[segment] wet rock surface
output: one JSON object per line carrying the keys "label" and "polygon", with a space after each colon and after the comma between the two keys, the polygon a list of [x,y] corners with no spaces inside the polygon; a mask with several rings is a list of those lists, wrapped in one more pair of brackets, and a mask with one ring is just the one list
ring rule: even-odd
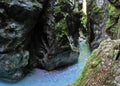
{"label": "wet rock surface", "polygon": [[29,55],[29,51],[26,50],[25,47],[27,43],[28,37],[27,35],[29,31],[33,28],[36,23],[36,20],[38,16],[39,12],[42,8],[42,5],[39,3],[33,0],[32,1],[28,0],[23,0],[25,1],[19,0],[1,0],[0,3],[0,78],[10,81],[16,81],[21,79],[22,78],[23,78],[26,65],[28,64]]}
{"label": "wet rock surface", "polygon": [[[59,2],[52,0],[54,1],[46,0],[1,0],[0,3],[0,78],[9,81],[17,81],[24,77],[28,70],[35,67],[42,68],[49,70],[53,70],[54,69],[65,65],[69,65],[74,63],[77,62],[79,53],[78,48],[78,44],[79,28],[81,27],[79,24],[81,16],[81,14],[76,12],[73,12],[73,4],[69,4],[72,2],[65,1],[61,1],[61,0]],[[59,6],[61,11],[60,13],[59,8]],[[75,57],[72,56],[74,55]]]}

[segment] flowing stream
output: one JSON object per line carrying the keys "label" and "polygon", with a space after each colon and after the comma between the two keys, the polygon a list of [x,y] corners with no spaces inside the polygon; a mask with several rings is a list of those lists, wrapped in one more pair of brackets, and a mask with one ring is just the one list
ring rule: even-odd
{"label": "flowing stream", "polygon": [[78,63],[75,64],[70,66],[63,69],[55,70],[50,72],[43,70],[39,69],[35,69],[22,80],[20,82],[16,83],[6,83],[1,81],[0,84],[0,86],[66,86],[71,83],[74,82],[81,73],[85,65],[87,60],[91,53],[88,46],[87,45],[85,40],[84,40],[80,42],[80,54]]}

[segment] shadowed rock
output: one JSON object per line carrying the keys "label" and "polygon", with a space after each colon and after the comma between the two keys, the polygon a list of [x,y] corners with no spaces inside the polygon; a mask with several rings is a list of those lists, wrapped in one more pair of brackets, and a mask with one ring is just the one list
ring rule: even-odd
{"label": "shadowed rock", "polygon": [[[38,21],[36,26],[32,32],[31,36],[31,40],[32,44],[30,44],[31,48],[30,49],[31,56],[29,62],[30,63],[29,66],[32,67],[30,66],[42,68],[49,70],[52,70],[59,67],[72,64],[78,61],[78,56],[79,51],[78,46],[79,28],[81,26],[77,26],[80,24],[76,24],[76,22],[80,22],[79,18],[81,18],[81,14],[73,12],[73,6],[71,6],[69,1],[50,1],[48,0],[44,6],[43,5],[43,9],[40,15],[39,16],[39,21]],[[70,44],[72,44],[74,48],[78,52],[74,52],[71,47]],[[72,37],[71,38],[71,40],[69,42],[68,36]],[[73,53],[75,56],[76,57],[72,57]]]}
{"label": "shadowed rock", "polygon": [[[0,3],[0,78],[9,81],[17,81],[24,77],[24,76],[28,71],[29,68],[40,67],[38,68],[43,68],[48,70],[52,70],[59,67],[72,64],[76,62],[77,62],[78,58],[79,51],[78,47],[78,43],[79,29],[81,26],[80,20],[81,16],[80,12],[74,12],[74,5],[72,2],[66,1],[59,1],[58,3],[54,0],[5,0],[1,0]],[[59,10],[60,8],[61,12]]]}
{"label": "shadowed rock", "polygon": [[24,77],[26,70],[25,68],[28,63],[29,56],[29,52],[25,49],[25,47],[28,41],[28,37],[27,35],[30,30],[34,27],[36,23],[36,19],[37,19],[42,7],[42,5],[35,0],[1,0],[0,3],[0,78],[5,79],[3,80],[13,81],[17,81]]}

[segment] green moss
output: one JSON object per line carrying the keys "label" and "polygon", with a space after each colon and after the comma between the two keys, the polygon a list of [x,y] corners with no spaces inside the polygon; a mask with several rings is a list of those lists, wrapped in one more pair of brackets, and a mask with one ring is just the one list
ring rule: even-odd
{"label": "green moss", "polygon": [[96,49],[95,52],[94,50],[91,56],[88,60],[86,64],[82,73],[76,81],[77,82],[75,82],[68,86],[85,86],[88,76],[89,77],[91,70],[93,70],[93,68],[97,76],[97,69],[94,69],[96,66],[102,62],[102,59],[96,55],[98,55],[98,53]]}
{"label": "green moss", "polygon": [[55,29],[59,29],[57,30],[59,31],[57,35],[58,38],[62,38],[63,36],[67,34],[66,28],[67,30],[67,25],[65,19],[60,20],[57,24],[56,22]]}
{"label": "green moss", "polygon": [[57,13],[61,12],[61,10],[60,6],[56,6],[55,9],[55,13]]}
{"label": "green moss", "polygon": [[102,13],[102,9],[98,7],[97,8],[96,4],[92,10],[94,11],[91,11],[95,13],[93,14],[97,14]]}
{"label": "green moss", "polygon": [[98,16],[102,14],[103,12],[102,8],[100,8],[97,6],[95,1],[93,0],[92,1],[92,7],[91,11],[92,13],[90,14],[94,15],[98,15]]}
{"label": "green moss", "polygon": [[82,20],[81,21],[84,27],[87,28],[87,15],[83,15],[82,18]]}
{"label": "green moss", "polygon": [[[117,9],[112,5],[109,3],[108,6],[108,10],[109,8],[108,12],[109,16],[117,17],[118,17],[119,12],[118,9]],[[113,15],[114,15],[115,16],[113,16]]]}
{"label": "green moss", "polygon": [[116,34],[118,33],[118,26],[116,25],[110,30]]}
{"label": "green moss", "polygon": [[[107,6],[108,12],[108,18],[106,22],[106,30],[109,29],[110,29],[111,32],[116,33],[118,32],[118,27],[116,19],[117,19],[117,18],[120,14],[120,10],[116,9],[114,6],[109,3]],[[112,27],[111,28],[111,26],[112,26]]]}
{"label": "green moss", "polygon": [[108,18],[106,22],[106,29],[110,27],[114,22],[110,20],[112,19]]}

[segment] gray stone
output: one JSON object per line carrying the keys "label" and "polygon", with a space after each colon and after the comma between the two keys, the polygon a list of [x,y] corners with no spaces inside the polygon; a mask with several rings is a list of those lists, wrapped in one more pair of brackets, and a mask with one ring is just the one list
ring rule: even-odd
{"label": "gray stone", "polygon": [[35,25],[36,24],[36,20],[39,16],[39,14],[42,8],[42,4],[39,3],[35,0],[1,0],[0,3],[0,79],[3,79],[9,81],[17,81],[24,77],[25,73],[28,70],[24,68],[28,65],[29,55],[29,51],[25,48],[28,41],[28,34]]}

